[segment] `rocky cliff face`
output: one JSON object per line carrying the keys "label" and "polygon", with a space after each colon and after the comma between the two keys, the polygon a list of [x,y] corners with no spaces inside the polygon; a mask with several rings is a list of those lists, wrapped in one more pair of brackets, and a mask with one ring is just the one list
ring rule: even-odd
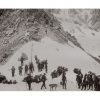
{"label": "rocky cliff face", "polygon": [[[75,45],[77,46],[86,52],[88,52],[87,54],[89,53],[93,55],[94,57],[91,58],[95,59],[93,58],[97,58],[100,63],[98,55],[100,55],[100,47],[99,45],[100,41],[99,36],[100,38],[100,27],[99,22],[100,22],[99,18],[100,10],[98,9],[60,9],[58,13],[58,9],[57,12],[55,10],[53,11],[52,12],[54,16],[58,19],[61,24],[63,28],[66,32],[67,35],[68,33],[68,38],[69,38],[68,40],[72,41],[74,44]],[[98,61],[96,59],[94,60]]]}
{"label": "rocky cliff face", "polygon": [[99,31],[100,29],[99,25],[100,27],[100,9],[63,9],[57,10],[59,9],[55,10],[55,9],[50,11],[53,13],[58,14],[62,14],[63,17],[63,15],[66,16],[66,20],[70,20],[69,21],[74,23],[75,24],[82,26],[86,26],[91,29],[97,31]]}
{"label": "rocky cliff face", "polygon": [[[99,10],[91,10],[71,9],[67,10],[55,9],[1,9],[0,12],[0,52],[0,64],[5,64],[14,52],[18,49],[24,44],[30,41],[34,40],[40,42],[43,37],[47,36],[56,41],[63,44],[71,42],[76,46],[85,51],[85,50],[76,36],[72,34],[76,29],[77,28],[82,34],[82,32],[81,28],[86,27],[87,27],[92,30],[99,30],[99,24],[97,24],[99,20]],[[62,22],[61,18],[65,20],[62,20],[65,22],[66,20],[67,25],[64,26],[69,26],[71,27],[71,31],[68,31],[69,27],[65,30],[61,23]],[[56,16],[55,15],[55,14],[59,16],[58,17]],[[97,57],[98,61],[100,60]],[[73,31],[72,33],[70,32]]]}
{"label": "rocky cliff face", "polygon": [[62,43],[66,43],[68,40],[66,38],[65,33],[63,29],[60,24],[52,14],[47,11],[49,10],[37,9],[1,9],[0,12],[0,45],[0,63],[5,63],[7,60],[13,53],[15,51],[19,48],[24,44],[32,40],[36,41],[40,41],[45,35],[50,37],[55,40]]}

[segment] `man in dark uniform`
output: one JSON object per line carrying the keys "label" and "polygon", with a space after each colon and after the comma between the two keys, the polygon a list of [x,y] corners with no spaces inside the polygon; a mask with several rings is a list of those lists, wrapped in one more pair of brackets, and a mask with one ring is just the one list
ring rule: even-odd
{"label": "man in dark uniform", "polygon": [[28,72],[28,65],[26,63],[25,68],[25,74],[29,73]]}
{"label": "man in dark uniform", "polygon": [[13,65],[11,69],[12,75],[13,78],[15,75],[15,67]]}
{"label": "man in dark uniform", "polygon": [[23,76],[22,75],[22,70],[23,70],[22,66],[19,66],[19,75]]}
{"label": "man in dark uniform", "polygon": [[88,83],[88,91],[89,89],[93,90],[93,77],[92,79],[93,76],[91,72],[89,72],[87,77]]}
{"label": "man in dark uniform", "polygon": [[22,56],[20,60],[21,62],[21,66],[23,66],[24,62],[24,58]]}
{"label": "man in dark uniform", "polygon": [[48,63],[46,59],[45,64],[45,68],[47,74],[48,68]]}
{"label": "man in dark uniform", "polygon": [[42,77],[42,81],[43,83],[41,87],[41,91],[43,88],[43,86],[46,90],[46,84],[45,83],[47,79],[46,76],[45,72],[44,75]]}
{"label": "man in dark uniform", "polygon": [[32,89],[31,86],[32,81],[32,77],[31,74],[28,74],[27,78],[26,76],[26,81],[28,85],[30,91]]}
{"label": "man in dark uniform", "polygon": [[99,76],[94,75],[94,90],[96,91],[100,91],[100,81]]}
{"label": "man in dark uniform", "polygon": [[78,88],[80,89],[82,85],[82,81],[83,75],[82,73],[78,73],[76,77],[77,85],[78,83]]}
{"label": "man in dark uniform", "polygon": [[32,62],[29,64],[29,69],[30,73],[33,73],[34,69],[34,66]]}
{"label": "man in dark uniform", "polygon": [[81,90],[83,90],[83,89],[86,90],[88,85],[87,76],[87,74],[85,74],[83,80],[82,85],[82,89]]}
{"label": "man in dark uniform", "polygon": [[66,75],[65,71],[62,75],[62,85],[63,89],[66,89],[67,77],[66,79]]}

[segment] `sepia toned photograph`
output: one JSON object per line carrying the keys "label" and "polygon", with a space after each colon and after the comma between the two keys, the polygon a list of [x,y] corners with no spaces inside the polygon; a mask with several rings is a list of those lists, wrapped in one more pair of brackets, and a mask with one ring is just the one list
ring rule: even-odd
{"label": "sepia toned photograph", "polygon": [[0,9],[0,91],[100,91],[100,9],[16,9]]}

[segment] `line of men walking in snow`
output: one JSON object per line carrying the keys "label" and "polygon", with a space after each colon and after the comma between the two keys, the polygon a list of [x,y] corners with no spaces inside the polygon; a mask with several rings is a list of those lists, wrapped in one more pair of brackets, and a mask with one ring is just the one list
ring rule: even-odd
{"label": "line of men walking in snow", "polygon": [[[41,91],[44,87],[46,90],[46,83],[47,79],[46,74],[45,72],[42,76],[42,74],[38,75],[35,75],[33,78],[32,74],[34,70],[32,69],[33,67],[32,68],[29,66],[28,68],[28,65],[25,65],[25,74],[27,75],[24,79],[23,81],[27,83],[30,91],[31,89],[31,85],[33,82],[38,83],[42,82]],[[56,74],[60,74],[58,76],[62,75],[62,77],[61,81],[62,89],[67,89],[66,84],[67,86],[67,82],[66,71],[69,69],[66,70],[64,67],[60,66],[61,67],[58,66],[59,71],[58,69]],[[15,69],[13,65],[12,70],[12,77],[14,77],[14,73]],[[19,75],[22,75],[22,66],[20,69],[20,65],[19,68],[20,70],[21,68],[21,71],[19,70]],[[52,91],[54,86],[55,88],[54,84],[50,84],[51,88],[52,86]],[[29,72],[28,74],[28,70],[30,68]],[[33,66],[31,63],[30,65]],[[55,84],[56,86],[58,85],[56,84]],[[56,76],[55,78],[57,78]],[[51,75],[52,77],[52,74]]]}
{"label": "line of men walking in snow", "polygon": [[[89,89],[94,90],[95,88],[95,90],[99,89],[100,85],[99,87],[99,82],[100,78],[99,80],[98,78],[94,73],[90,72],[86,73],[88,74],[83,75],[81,71],[82,70],[76,69],[74,69],[74,73],[78,74],[76,76],[76,81],[78,85],[78,88],[82,90],[91,90]],[[43,83],[41,87],[42,90],[43,86],[46,90],[46,85],[45,83],[47,79],[46,76],[45,72],[42,76],[41,74],[38,79],[34,79],[31,75],[34,71],[34,67],[33,62],[30,62],[29,65],[26,64],[23,69],[23,64],[24,66],[23,61],[25,60],[25,56],[24,59],[22,56],[20,59],[21,63],[21,66],[18,67],[20,77],[21,75],[22,77],[23,70],[24,68],[24,72],[26,76],[27,74],[26,81],[28,85],[30,91],[31,89],[31,83],[33,82],[37,82],[35,83],[40,82],[42,82]],[[56,78],[61,75],[62,75],[62,79],[61,84],[63,89],[66,89],[67,79],[66,75],[66,71],[67,71],[69,70],[65,68],[61,66],[59,67],[58,67],[57,71],[52,72],[51,75],[53,79],[53,77]],[[40,61],[40,60],[37,56],[37,55],[34,57],[37,65],[38,71],[41,72],[44,68],[45,70],[46,74],[48,71],[48,64],[47,60]],[[11,69],[12,77],[16,76],[15,75],[15,73],[16,69],[13,65]]]}
{"label": "line of men walking in snow", "polygon": [[[33,63],[31,63],[28,65],[26,64],[24,68],[22,67],[24,66],[20,66],[18,67],[19,75],[22,76],[23,70],[24,69],[25,72],[23,72],[27,75],[29,71],[29,73],[33,73],[34,69],[34,67]],[[11,72],[13,78],[15,76],[16,68],[13,66],[12,65]]]}
{"label": "line of men walking in snow", "polygon": [[[23,73],[28,74],[28,73],[33,73],[34,70],[34,65],[33,65],[33,62],[30,62],[29,65],[27,64],[24,66],[24,62],[23,61],[24,61],[23,57],[20,58],[20,61],[21,61],[21,65],[18,67],[19,73],[20,76],[22,76],[23,70],[24,69],[25,72]],[[35,61],[36,61],[37,67],[39,72],[41,72],[42,70],[45,69],[46,74],[48,70],[48,61],[47,60],[42,60],[41,62],[40,59],[38,59],[37,55],[35,55]],[[13,65],[11,69],[11,73],[13,78],[15,75],[16,68]],[[23,68],[24,67],[24,68]]]}
{"label": "line of men walking in snow", "polygon": [[[76,69],[75,67],[74,72],[75,74],[76,72],[76,81],[78,85],[78,88],[82,90],[100,90],[100,76],[96,76],[96,74],[94,74],[94,73],[90,71],[84,75],[82,73],[80,69]],[[31,73],[33,73],[34,69],[33,63],[30,63],[28,67],[28,65],[25,65],[25,74],[27,75],[26,79],[27,85],[28,83],[29,90],[31,90],[31,86],[32,82],[36,82],[37,83],[41,82],[43,83],[41,87],[42,90],[44,86],[45,90],[46,88],[46,80],[47,80],[45,72],[43,75],[39,75],[38,77],[34,78],[31,76]],[[60,75],[62,75],[62,79],[61,84],[63,89],[67,89],[66,85],[67,83],[66,71],[69,71],[67,70],[66,70],[62,67],[58,67],[57,71],[55,73],[55,71],[51,73],[52,78],[56,78]],[[12,70],[12,77],[14,77],[15,71],[15,67],[13,66],[11,70]],[[22,75],[22,70],[23,70],[22,66],[19,66],[19,75]]]}
{"label": "line of men walking in snow", "polygon": [[[36,80],[33,76],[30,75],[32,74],[28,74],[28,76],[24,78],[24,80],[23,81],[27,83],[30,91],[31,89],[32,91],[31,85],[33,82],[38,83],[42,82],[41,89],[42,91],[43,87],[45,89],[47,89],[46,84],[47,79],[46,74],[45,72],[43,75],[42,74],[38,82]],[[67,89],[67,80],[66,73],[64,71],[62,74],[61,85],[62,85],[62,89]],[[49,84],[50,88],[50,91],[52,87],[52,91],[54,86],[56,91],[57,85],[58,84]]]}
{"label": "line of men walking in snow", "polygon": [[[19,75],[22,76],[23,72],[24,69],[24,75],[27,75],[27,78],[26,76],[24,81],[28,84],[29,90],[31,90],[31,83],[34,82],[42,82],[43,83],[41,87],[42,90],[44,86],[45,90],[46,88],[46,84],[45,83],[47,79],[46,76],[45,72],[44,74],[39,76],[39,74],[37,78],[37,75],[35,79],[31,76],[34,71],[34,66],[32,60],[29,64],[25,64],[24,66],[24,60],[27,59],[26,55],[24,54],[20,57],[22,58],[17,59],[21,62],[21,64],[18,68]],[[37,56],[36,54],[35,56],[35,60],[37,65],[38,71],[39,72],[41,72],[44,68],[45,70],[46,74],[48,70],[48,64],[47,60],[40,61],[40,60]],[[12,77],[15,77],[16,70],[15,66],[12,66],[11,71]]]}
{"label": "line of men walking in snow", "polygon": [[78,88],[82,90],[96,90],[96,91],[100,90],[100,76],[98,76],[94,73],[90,71],[84,75],[82,73],[80,69],[74,69],[74,71],[77,75],[76,76],[76,81],[78,85]]}

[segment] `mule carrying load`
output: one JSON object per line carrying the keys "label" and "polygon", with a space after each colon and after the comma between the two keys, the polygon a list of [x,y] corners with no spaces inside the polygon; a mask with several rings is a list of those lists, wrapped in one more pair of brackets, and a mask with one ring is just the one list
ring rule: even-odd
{"label": "mule carrying load", "polygon": [[81,69],[76,68],[72,71],[77,74],[76,77],[76,81],[78,85],[79,90],[82,86],[82,82],[83,74],[81,73]]}
{"label": "mule carrying load", "polygon": [[[31,82],[38,83],[42,82],[42,76],[44,75],[40,74],[39,75],[35,75],[33,78],[32,75],[30,79],[31,83],[33,83]],[[28,81],[28,77],[25,77],[23,80],[23,82],[27,82]]]}
{"label": "mule carrying load", "polygon": [[35,77],[31,76],[31,74],[27,74],[29,75],[23,79],[23,82],[26,82],[28,84],[29,90],[33,90],[31,88],[31,84],[34,83],[38,83],[43,82],[43,76],[45,76],[41,74],[37,75],[33,76]]}
{"label": "mule carrying load", "polygon": [[82,69],[74,68],[73,72],[76,74],[81,74],[81,70]]}
{"label": "mule carrying load", "polygon": [[33,82],[38,83],[42,82],[42,74],[38,75],[35,75],[33,81]]}
{"label": "mule carrying load", "polygon": [[45,60],[40,61],[40,60],[37,56],[36,54],[35,57],[34,56],[37,66],[39,72],[40,72],[45,69],[46,74],[48,70],[48,62],[49,61]]}
{"label": "mule carrying load", "polygon": [[61,66],[58,66],[57,70],[54,70],[51,74],[52,79],[55,78],[57,78],[65,72],[69,71],[67,70],[69,69]]}
{"label": "mule carrying load", "polygon": [[6,77],[4,75],[0,75],[0,83],[2,83],[5,79],[6,81]]}

